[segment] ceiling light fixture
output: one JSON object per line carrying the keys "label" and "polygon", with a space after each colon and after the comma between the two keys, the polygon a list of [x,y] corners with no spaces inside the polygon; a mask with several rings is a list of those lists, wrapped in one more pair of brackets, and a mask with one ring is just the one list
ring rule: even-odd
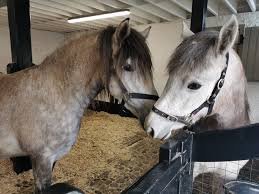
{"label": "ceiling light fixture", "polygon": [[102,19],[110,18],[114,17],[125,16],[130,14],[130,10],[126,9],[122,10],[120,10],[113,12],[101,12],[103,13],[89,15],[77,17],[70,18],[67,20],[69,24],[70,23],[74,23],[90,21]]}

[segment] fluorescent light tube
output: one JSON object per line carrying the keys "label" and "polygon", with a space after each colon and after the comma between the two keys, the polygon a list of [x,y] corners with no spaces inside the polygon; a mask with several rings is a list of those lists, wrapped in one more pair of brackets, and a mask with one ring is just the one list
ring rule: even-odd
{"label": "fluorescent light tube", "polygon": [[84,16],[79,17],[71,18],[67,20],[69,24],[70,23],[74,23],[90,21],[96,20],[109,18],[128,15],[130,14],[130,11],[128,10],[119,10],[121,11],[109,12],[104,12],[99,14]]}

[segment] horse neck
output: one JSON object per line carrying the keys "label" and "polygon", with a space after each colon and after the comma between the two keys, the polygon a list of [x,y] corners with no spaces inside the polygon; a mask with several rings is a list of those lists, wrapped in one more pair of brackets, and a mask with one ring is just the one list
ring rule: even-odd
{"label": "horse neck", "polygon": [[250,123],[249,114],[249,108],[247,100],[246,87],[246,78],[244,73],[243,66],[239,57],[235,51],[231,49],[230,54],[229,62],[224,85],[216,99],[212,114],[214,114],[214,120],[216,117],[217,123],[218,128],[232,128],[242,126]]}
{"label": "horse neck", "polygon": [[73,40],[69,43],[60,48],[54,53],[46,59],[40,67],[43,73],[44,71],[48,79],[49,79],[57,85],[64,95],[68,96],[70,99],[75,99],[80,104],[81,108],[86,108],[89,104],[92,99],[96,97],[99,92],[103,89],[106,78],[104,65],[102,63],[98,54],[99,52],[99,47],[97,39],[98,34],[85,35]]}

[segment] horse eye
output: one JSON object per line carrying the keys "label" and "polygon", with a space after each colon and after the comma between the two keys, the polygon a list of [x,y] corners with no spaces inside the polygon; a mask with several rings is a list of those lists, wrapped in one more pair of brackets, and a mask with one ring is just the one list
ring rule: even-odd
{"label": "horse eye", "polygon": [[191,82],[187,87],[192,90],[197,90],[201,88],[201,84],[200,84],[196,82]]}
{"label": "horse eye", "polygon": [[127,71],[132,72],[133,70],[132,66],[128,64],[126,65],[124,65],[123,68],[126,72]]}

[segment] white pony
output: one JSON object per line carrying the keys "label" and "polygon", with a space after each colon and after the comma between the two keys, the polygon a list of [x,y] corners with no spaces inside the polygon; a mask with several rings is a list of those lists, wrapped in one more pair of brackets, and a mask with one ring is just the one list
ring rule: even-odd
{"label": "white pony", "polygon": [[[189,124],[195,124],[195,128],[204,130],[233,128],[245,125],[250,123],[249,114],[249,108],[246,91],[246,79],[242,64],[239,57],[232,47],[234,44],[238,34],[238,23],[236,17],[234,16],[221,28],[220,32],[205,31],[195,34],[188,32],[184,32],[185,36],[189,34],[176,49],[168,65],[169,78],[165,88],[161,96],[154,106],[153,110],[146,119],[145,126],[146,131],[154,138],[162,139],[166,139],[170,137],[172,132],[175,132]],[[231,180],[236,179],[240,168],[248,161],[237,161],[235,162],[225,162],[195,163],[194,168],[194,177],[201,173],[210,172],[215,172],[226,180]],[[173,120],[165,119],[161,113],[175,117],[179,120]],[[220,79],[225,78],[224,83]]]}

